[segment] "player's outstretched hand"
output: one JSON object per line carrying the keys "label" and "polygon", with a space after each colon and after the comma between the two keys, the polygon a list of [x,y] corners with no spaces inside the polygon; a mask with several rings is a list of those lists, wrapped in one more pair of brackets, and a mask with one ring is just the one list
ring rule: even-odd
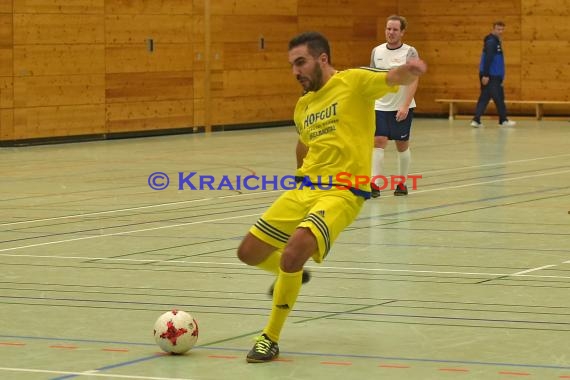
{"label": "player's outstretched hand", "polygon": [[414,74],[412,75],[420,76],[426,73],[427,71],[427,65],[423,60],[419,59],[410,59],[407,63],[409,66],[410,73]]}

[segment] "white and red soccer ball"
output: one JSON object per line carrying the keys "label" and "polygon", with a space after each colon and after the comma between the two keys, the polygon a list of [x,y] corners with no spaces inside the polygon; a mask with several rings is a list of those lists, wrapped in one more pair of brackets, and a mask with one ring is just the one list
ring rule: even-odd
{"label": "white and red soccer ball", "polygon": [[198,339],[198,335],[199,331],[197,322],[195,318],[187,312],[176,310],[172,310],[161,315],[154,324],[154,337],[156,342],[164,352],[175,354],[182,354],[190,350],[196,343]]}

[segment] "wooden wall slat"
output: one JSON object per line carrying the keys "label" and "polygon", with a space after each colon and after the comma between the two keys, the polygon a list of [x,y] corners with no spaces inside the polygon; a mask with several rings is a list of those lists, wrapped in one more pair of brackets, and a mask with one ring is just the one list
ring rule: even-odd
{"label": "wooden wall slat", "polygon": [[181,72],[130,73],[106,74],[106,103],[149,101],[189,99],[193,98],[193,73],[188,71],[179,71]]}
{"label": "wooden wall slat", "polygon": [[12,14],[8,13],[0,13],[0,47],[4,47],[11,46],[13,42],[13,18]]}
{"label": "wooden wall slat", "polygon": [[14,0],[14,13],[63,13],[86,14],[102,14],[104,10],[104,4],[105,0],[52,0],[48,1],[44,0]]}
{"label": "wooden wall slat", "polygon": [[[212,123],[215,125],[231,125],[264,122],[274,122],[291,120],[293,116],[294,106],[300,94],[290,95],[283,95],[254,96],[244,97],[220,98],[216,97],[212,99],[213,108],[217,110],[223,110],[223,112],[212,112]],[[204,117],[204,109],[203,98],[199,98],[195,100],[195,121],[196,125],[202,125]],[[240,119],[240,123],[235,122]]]}
{"label": "wooden wall slat", "polygon": [[105,14],[150,14],[163,15],[167,14],[174,15],[188,15],[193,13],[193,0],[132,0],[107,0],[105,3]]}
{"label": "wooden wall slat", "polygon": [[104,74],[91,74],[89,75],[79,75],[14,77],[14,107],[25,107],[48,106],[90,104],[104,104],[105,100],[105,78]]}
{"label": "wooden wall slat", "polygon": [[88,134],[101,134],[106,132],[105,123],[105,106],[101,104],[99,105],[59,106],[49,107],[15,108],[13,120],[14,128],[13,139],[43,138],[57,136],[72,136]]}
{"label": "wooden wall slat", "polygon": [[100,44],[78,44],[74,45],[17,45],[14,49],[14,65],[17,69],[16,75],[32,75],[36,76],[47,75],[73,75],[80,74],[101,73],[105,73],[105,56],[104,45]]}
{"label": "wooden wall slat", "polygon": [[158,49],[162,43],[183,43],[188,44],[191,40],[191,31],[192,21],[190,15],[111,15],[105,17],[105,38],[107,44],[138,43],[145,47],[144,43],[149,38],[153,38],[155,42],[155,47]]}
{"label": "wooden wall slat", "polygon": [[450,0],[431,0],[427,1],[407,0],[398,0],[398,12],[406,17],[417,16],[428,17],[445,15],[449,19],[455,18],[455,16],[463,17],[476,15],[484,18],[491,22],[498,18],[502,18],[506,15],[511,15],[520,14],[521,10],[521,0],[503,0],[499,1],[495,0],[460,1]]}
{"label": "wooden wall slat", "polygon": [[526,19],[526,16],[546,15],[559,16],[570,16],[570,6],[567,0],[521,0],[521,13]]}
{"label": "wooden wall slat", "polygon": [[13,123],[14,115],[14,111],[12,108],[6,109],[0,109],[0,140],[14,140],[14,121]]}
{"label": "wooden wall slat", "polygon": [[13,97],[13,76],[0,76],[0,108],[13,108],[14,104]]}
{"label": "wooden wall slat", "polygon": [[[254,15],[283,15],[296,16],[297,12],[298,0],[292,0],[269,1],[249,0],[241,0],[237,1],[233,0],[216,0],[211,2],[211,14],[215,16],[218,15],[243,15],[247,16]],[[199,14],[203,14],[203,2],[198,2],[195,6],[195,13]]]}
{"label": "wooden wall slat", "polygon": [[0,13],[10,13],[10,15],[13,11],[13,6],[12,1],[1,1],[0,4]]}
{"label": "wooden wall slat", "polygon": [[111,45],[106,48],[106,69],[107,73],[129,73],[179,71],[191,71],[193,67],[192,45],[188,44],[161,44],[155,48],[155,52],[149,53],[144,44],[132,44],[128,45]]}
{"label": "wooden wall slat", "polygon": [[104,20],[103,15],[69,14],[14,14],[14,44],[59,44],[104,43]]}
{"label": "wooden wall slat", "polygon": [[0,76],[13,76],[13,49],[10,47],[0,47]]}
{"label": "wooden wall slat", "polygon": [[193,123],[193,102],[190,98],[185,100],[147,102],[119,103],[108,104],[106,108],[106,119],[109,130],[116,132],[140,131],[158,129],[167,129],[188,127],[192,127]]}
{"label": "wooden wall slat", "polygon": [[[570,36],[570,23],[568,20],[568,15],[531,15],[525,17],[522,23],[521,30],[521,37],[523,41],[534,40],[555,40],[568,43]],[[544,25],[548,25],[547,29]]]}

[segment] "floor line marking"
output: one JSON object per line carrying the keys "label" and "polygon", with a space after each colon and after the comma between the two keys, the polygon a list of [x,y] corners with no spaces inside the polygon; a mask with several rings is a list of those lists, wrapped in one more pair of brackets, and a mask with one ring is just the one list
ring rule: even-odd
{"label": "floor line marking", "polygon": [[256,214],[251,214],[207,220],[183,223],[171,225],[155,227],[137,230],[126,231],[113,233],[87,236],[69,239],[59,240],[22,246],[0,249],[0,252],[3,252],[16,250],[64,243],[91,239],[104,237],[125,235],[158,230],[200,224],[212,222],[216,222],[244,218],[261,215],[261,213],[254,213]]}
{"label": "floor line marking", "polygon": [[0,367],[0,371],[14,372],[29,373],[38,373],[58,375],[85,376],[109,378],[134,379],[149,380],[193,380],[190,378],[177,378],[155,377],[140,376],[128,375],[119,375],[103,373],[98,373],[93,371],[75,372],[62,371],[52,370],[30,369],[26,368],[18,368]]}
{"label": "floor line marking", "polygon": [[548,268],[554,267],[557,265],[546,265],[544,266],[530,269],[515,273],[509,276],[518,276],[532,272],[537,271]]}
{"label": "floor line marking", "polygon": [[260,191],[262,192],[245,193],[215,197],[202,198],[198,199],[175,202],[162,203],[158,204],[134,207],[110,210],[77,214],[67,215],[55,217],[35,219],[5,223],[0,223],[0,226],[9,226],[16,225],[39,222],[48,221],[68,219],[78,218],[90,216],[108,214],[153,208],[162,207],[174,206],[178,205],[209,201],[213,200],[229,198],[244,196],[257,195],[275,192],[276,191]]}
{"label": "floor line marking", "polygon": [[420,190],[414,190],[412,194],[417,194],[444,190],[455,189],[467,187],[478,186],[492,183],[513,181],[515,180],[531,178],[561,174],[570,173],[570,169],[562,171],[546,173],[531,175],[508,178],[504,178],[495,180],[478,182],[459,185],[454,186],[442,187],[432,189]]}
{"label": "floor line marking", "polygon": [[[450,271],[418,270],[406,269],[372,268],[352,267],[318,266],[307,265],[306,268],[318,271],[322,269],[349,271],[377,272],[412,273],[435,274],[465,275],[469,276],[510,277],[547,278],[552,279],[570,279],[570,276],[548,275],[536,275],[522,273],[527,271],[520,272],[515,274],[508,273],[472,272]],[[64,260],[74,260],[122,262],[143,263],[171,264],[207,265],[230,266],[236,266],[247,267],[247,265],[240,262],[221,262],[173,260],[139,259],[116,258],[94,257],[68,256],[64,256],[16,254],[10,254],[0,253],[0,257],[23,258],[37,258]]]}

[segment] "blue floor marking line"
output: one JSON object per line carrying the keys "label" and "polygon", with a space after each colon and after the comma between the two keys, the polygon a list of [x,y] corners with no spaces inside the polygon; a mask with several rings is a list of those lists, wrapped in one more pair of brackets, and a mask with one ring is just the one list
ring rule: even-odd
{"label": "blue floor marking line", "polygon": [[[162,357],[161,355],[153,355],[149,356],[124,362],[106,366],[98,368],[91,371],[98,372],[107,370],[126,366]],[[52,380],[61,380],[75,378],[84,375],[75,374],[73,375],[67,375],[49,379]],[[89,375],[86,372],[85,375]]]}
{"label": "blue floor marking line", "polygon": [[[526,368],[570,370],[570,366],[566,366],[543,364],[532,364],[499,362],[491,362],[460,360],[419,358],[399,357],[368,355],[348,354],[319,353],[288,351],[280,351],[284,354],[302,356],[315,356],[344,358],[386,360],[412,362],[435,363],[466,364],[488,366],[498,366]],[[114,344],[118,342],[108,341],[87,340],[39,337],[15,336],[0,335],[0,338],[7,338],[60,341],[77,342],[86,342]],[[100,371],[122,367],[157,358],[165,357],[163,355],[154,354],[156,355],[149,356],[99,368]],[[244,349],[225,347],[220,347],[203,345],[194,347],[193,350],[203,350],[241,352],[246,352],[250,349]],[[122,342],[122,344],[129,344],[155,346],[153,344],[146,344]],[[68,375],[68,376],[57,378],[58,380],[70,378],[69,376],[76,376],[78,375]]]}

